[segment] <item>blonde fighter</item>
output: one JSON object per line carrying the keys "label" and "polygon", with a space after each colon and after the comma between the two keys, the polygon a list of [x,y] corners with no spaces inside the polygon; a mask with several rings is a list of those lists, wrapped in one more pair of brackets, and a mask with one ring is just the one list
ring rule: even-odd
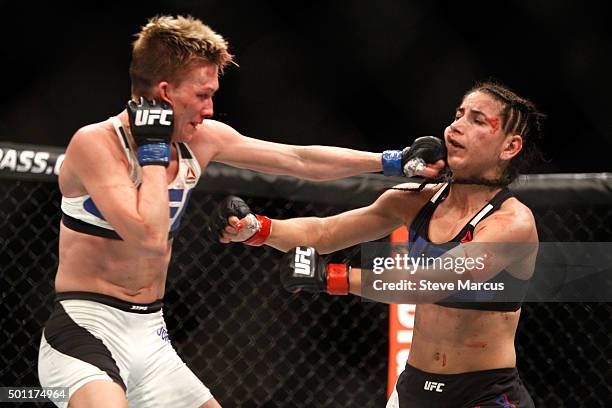
{"label": "blonde fighter", "polygon": [[[365,172],[389,171],[399,175],[403,157],[399,151],[387,151],[384,155],[335,147],[286,145],[259,140],[245,136],[226,124],[213,120],[213,98],[219,87],[219,74],[234,61],[225,39],[200,21],[191,17],[158,16],[150,19],[137,35],[133,47],[130,75],[132,85],[131,100],[125,110],[107,120],[85,126],[77,131],[70,141],[59,177],[63,215],[60,229],[59,262],[55,283],[57,297],[54,311],[45,326],[41,341],[38,368],[41,385],[49,387],[70,387],[70,407],[219,407],[208,388],[187,367],[169,342],[162,312],[162,302],[172,250],[172,238],[177,232],[192,191],[205,167],[212,161],[263,172],[319,180],[339,178]],[[437,174],[435,165],[426,170]]]}

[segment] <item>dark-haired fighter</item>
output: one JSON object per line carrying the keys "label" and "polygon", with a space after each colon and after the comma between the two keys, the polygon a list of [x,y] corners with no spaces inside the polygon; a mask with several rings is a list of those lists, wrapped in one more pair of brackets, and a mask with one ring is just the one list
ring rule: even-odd
{"label": "dark-haired fighter", "polygon": [[[411,257],[435,255],[437,243],[455,247],[448,252],[469,251],[475,259],[478,255],[489,256],[482,269],[470,269],[467,276],[475,282],[502,283],[521,293],[533,271],[538,238],[533,215],[504,185],[509,183],[517,176],[522,156],[530,151],[529,145],[539,136],[541,115],[532,104],[500,84],[484,83],[476,86],[465,94],[452,122],[445,130],[445,145],[448,150],[447,163],[455,180],[473,180],[472,184],[453,184],[429,185],[420,191],[401,191],[406,185],[386,191],[372,205],[325,218],[299,218],[284,220],[271,220],[262,216],[242,218],[231,216],[221,238],[222,242],[243,242],[268,245],[288,253],[282,262],[281,279],[287,290],[364,295],[382,301],[390,301],[388,296],[362,293],[361,270],[342,264],[327,264],[320,255],[384,237],[400,226],[409,226]],[[491,297],[485,301],[466,301],[462,292],[445,292],[422,291],[416,310],[414,334],[407,364],[388,403],[387,407],[483,407],[534,407],[533,402],[517,373],[514,340],[521,309],[521,298],[503,302]],[[426,277],[433,281],[451,281],[458,278],[456,272],[417,270],[416,278]],[[487,247],[488,242],[508,248],[523,248],[528,250],[505,251]],[[256,233],[241,227],[254,225]]]}

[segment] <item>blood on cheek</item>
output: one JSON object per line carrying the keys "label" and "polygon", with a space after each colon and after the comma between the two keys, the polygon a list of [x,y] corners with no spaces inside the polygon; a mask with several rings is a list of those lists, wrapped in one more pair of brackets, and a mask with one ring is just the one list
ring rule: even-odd
{"label": "blood on cheek", "polygon": [[485,121],[491,125],[492,129],[492,133],[496,133],[499,128],[499,118],[484,118]]}

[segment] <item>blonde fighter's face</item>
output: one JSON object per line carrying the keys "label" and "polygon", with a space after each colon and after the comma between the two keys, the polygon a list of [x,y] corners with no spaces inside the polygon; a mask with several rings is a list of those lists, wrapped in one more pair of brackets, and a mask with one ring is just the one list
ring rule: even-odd
{"label": "blonde fighter's face", "polygon": [[184,73],[178,85],[167,84],[167,94],[174,111],[175,128],[173,140],[179,142],[189,142],[192,138],[197,128],[205,119],[213,116],[213,97],[215,93],[219,88],[218,69],[216,65],[207,63],[204,63],[195,65]]}

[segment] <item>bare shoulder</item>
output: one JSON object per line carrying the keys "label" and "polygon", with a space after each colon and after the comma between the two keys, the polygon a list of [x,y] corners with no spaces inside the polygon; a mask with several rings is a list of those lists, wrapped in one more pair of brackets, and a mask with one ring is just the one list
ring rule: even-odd
{"label": "bare shoulder", "polygon": [[222,139],[228,137],[234,136],[240,134],[232,127],[222,122],[210,119],[205,119],[198,127],[198,139],[210,142],[211,141]]}
{"label": "bare shoulder", "polygon": [[231,126],[226,124],[226,123],[211,119],[205,119],[200,126],[204,129],[215,131],[235,131]]}
{"label": "bare shoulder", "polygon": [[61,165],[59,177],[59,184],[63,194],[69,196],[83,194],[86,190],[83,184],[83,179],[94,172],[97,167],[104,168],[108,171],[112,166],[108,165],[112,163],[123,163],[126,168],[128,165],[127,160],[111,122],[107,121],[84,126],[76,131],[69,142],[64,160]]}
{"label": "bare shoulder", "polygon": [[196,133],[189,144],[201,163],[205,164],[216,156],[221,151],[232,143],[232,141],[241,136],[235,129],[225,123],[210,119],[206,119],[198,127]]}
{"label": "bare shoulder", "polygon": [[524,204],[517,199],[513,197],[505,201],[497,211],[490,216],[484,219],[479,225],[475,233],[476,234],[485,229],[489,229],[493,228],[512,237],[512,240],[529,242],[538,240],[535,219],[531,210]]}
{"label": "bare shoulder", "polygon": [[110,121],[106,121],[83,126],[77,130],[72,137],[69,143],[67,151],[67,155],[70,154],[70,150],[77,150],[79,151],[84,148],[88,149],[93,148],[102,150],[98,152],[104,154],[105,151],[111,150],[121,151],[121,147],[118,138]]}
{"label": "bare shoulder", "polygon": [[108,120],[103,122],[87,125],[77,130],[72,137],[68,145],[64,162],[62,168],[66,167],[75,170],[82,167],[90,168],[95,165],[106,166],[110,163],[123,163],[126,167],[128,164],[123,146],[116,133],[111,121]]}
{"label": "bare shoulder", "polygon": [[498,216],[506,218],[510,218],[517,223],[535,227],[535,219],[532,212],[529,207],[528,207],[516,198],[512,197],[505,201],[501,206],[498,212]]}

